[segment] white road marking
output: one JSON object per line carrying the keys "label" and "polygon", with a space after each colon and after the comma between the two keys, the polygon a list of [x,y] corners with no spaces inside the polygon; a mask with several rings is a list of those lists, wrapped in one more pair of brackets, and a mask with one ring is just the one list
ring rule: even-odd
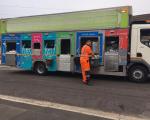
{"label": "white road marking", "polygon": [[3,100],[5,100],[13,102],[21,103],[35,106],[49,108],[57,109],[66,111],[73,112],[81,114],[93,116],[103,118],[117,120],[149,120],[147,119],[146,119],[138,117],[131,116],[121,115],[116,113],[106,112],[98,110],[97,110],[86,108],[74,106],[62,104],[46,101],[37,100],[33,99],[23,98],[11,96],[5,95],[0,95],[0,99]]}
{"label": "white road marking", "polygon": [[0,70],[19,70],[17,67],[13,66],[0,65]]}
{"label": "white road marking", "polygon": [[8,68],[12,66],[10,66],[0,65],[0,68],[5,68],[3,67]]}

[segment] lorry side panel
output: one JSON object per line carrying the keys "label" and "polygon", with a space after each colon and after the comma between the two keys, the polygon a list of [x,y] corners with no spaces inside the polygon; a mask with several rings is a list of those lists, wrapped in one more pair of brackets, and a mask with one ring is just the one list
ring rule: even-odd
{"label": "lorry side panel", "polygon": [[31,45],[31,41],[32,37],[31,39],[31,33],[27,33],[29,34],[21,34],[21,56],[20,54],[21,58],[20,68],[27,70],[31,70],[32,68],[32,54]]}
{"label": "lorry side panel", "polygon": [[[82,40],[84,43],[86,40],[92,40],[89,38],[97,38],[98,41],[97,42],[99,41],[99,32],[97,31],[85,31],[81,32],[77,32],[76,37],[76,55],[79,56],[80,56],[81,46],[82,48],[81,44]],[[78,72],[82,71],[80,69],[80,64],[77,64],[75,67],[75,71]],[[84,40],[85,38],[85,41]]]}
{"label": "lorry side panel", "polygon": [[38,61],[42,60],[43,55],[42,54],[42,42],[43,44],[42,37],[42,33],[32,33],[32,57],[33,61]]}
{"label": "lorry side panel", "polygon": [[57,32],[57,70],[60,71],[74,72],[74,63],[75,47],[75,33],[73,32]]}
{"label": "lorry side panel", "polygon": [[[3,34],[2,37],[2,64],[12,65],[16,65],[19,66],[20,64],[20,56],[17,54],[20,54],[21,50],[20,49],[20,34]],[[13,43],[13,46],[10,45]]]}
{"label": "lorry side panel", "polygon": [[44,60],[47,64],[47,67],[48,71],[56,71],[57,70],[56,55],[56,33],[43,33],[43,46],[42,47],[43,51],[42,49],[43,53],[42,51],[43,57],[43,62]]}

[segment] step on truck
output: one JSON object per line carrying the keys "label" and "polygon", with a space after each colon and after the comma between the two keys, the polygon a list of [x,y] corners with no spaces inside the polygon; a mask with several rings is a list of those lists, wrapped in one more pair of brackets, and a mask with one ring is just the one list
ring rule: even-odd
{"label": "step on truck", "polygon": [[80,58],[81,48],[87,40],[92,40],[92,49],[95,53],[95,57],[90,59],[91,65],[91,73],[95,75],[98,74],[107,75],[124,76],[128,76],[129,80],[136,82],[144,82],[148,79],[148,75],[150,71],[150,54],[149,56],[150,48],[150,21],[148,20],[137,22],[132,21],[132,6],[125,6],[121,7],[91,10],[74,12],[44,15],[23,17],[15,18],[9,18],[0,20],[2,51],[2,64],[9,65],[14,65],[21,69],[26,70],[34,70],[37,74],[42,75],[48,71],[52,71],[77,72],[81,72],[79,58]]}

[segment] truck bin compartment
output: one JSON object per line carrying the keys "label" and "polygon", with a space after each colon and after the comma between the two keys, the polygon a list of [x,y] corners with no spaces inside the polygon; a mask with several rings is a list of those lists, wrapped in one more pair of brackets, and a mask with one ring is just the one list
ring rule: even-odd
{"label": "truck bin compartment", "polygon": [[104,59],[104,63],[105,71],[119,71],[119,66],[125,66],[127,63],[127,56],[128,40],[128,30],[126,29],[116,29],[114,30],[106,30],[105,33],[105,44]]}
{"label": "truck bin compartment", "polygon": [[52,32],[48,33],[47,31],[47,33],[43,33],[43,37],[42,35],[43,40],[42,51],[43,56],[43,60],[46,61],[47,67],[48,67],[48,71],[55,71],[57,70],[57,66],[56,53],[56,33],[54,32],[50,33]]}
{"label": "truck bin compartment", "polygon": [[90,63],[91,67],[99,67],[100,65],[100,59],[99,55],[94,55],[94,57],[90,57]]}
{"label": "truck bin compartment", "polygon": [[25,70],[31,70],[32,68],[32,54],[31,43],[32,37],[30,33],[26,33],[28,34],[24,33],[24,34],[21,34],[21,53],[20,60],[21,58],[20,67],[21,68]]}
{"label": "truck bin compartment", "polygon": [[6,53],[6,65],[11,66],[15,66],[16,64],[16,53]]}
{"label": "truck bin compartment", "polygon": [[21,53],[20,39],[20,35],[18,34],[3,34],[2,37],[2,64],[11,65],[15,66],[15,65],[19,66],[20,64],[20,58],[19,54]]}
{"label": "truck bin compartment", "polygon": [[57,54],[57,67],[58,71],[73,71],[74,69],[74,61],[73,61],[75,53],[75,33],[73,32],[58,32],[57,35],[57,50],[56,48]]}
{"label": "truck bin compartment", "polygon": [[91,59],[91,66],[93,67],[97,67],[103,64],[103,56],[104,38],[103,31],[85,31],[83,32],[77,32],[76,50],[76,58],[74,60],[76,64],[76,71],[79,72],[80,70],[79,58],[77,57],[80,57],[82,47],[83,47],[84,44],[85,46],[86,41],[90,40],[92,43],[91,49],[92,49],[95,55],[95,58]]}

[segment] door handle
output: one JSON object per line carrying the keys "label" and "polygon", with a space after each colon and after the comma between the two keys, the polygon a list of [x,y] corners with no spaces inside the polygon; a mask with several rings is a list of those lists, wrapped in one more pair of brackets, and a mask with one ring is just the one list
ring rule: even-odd
{"label": "door handle", "polygon": [[139,53],[139,52],[135,55],[138,57],[142,57],[142,53]]}

